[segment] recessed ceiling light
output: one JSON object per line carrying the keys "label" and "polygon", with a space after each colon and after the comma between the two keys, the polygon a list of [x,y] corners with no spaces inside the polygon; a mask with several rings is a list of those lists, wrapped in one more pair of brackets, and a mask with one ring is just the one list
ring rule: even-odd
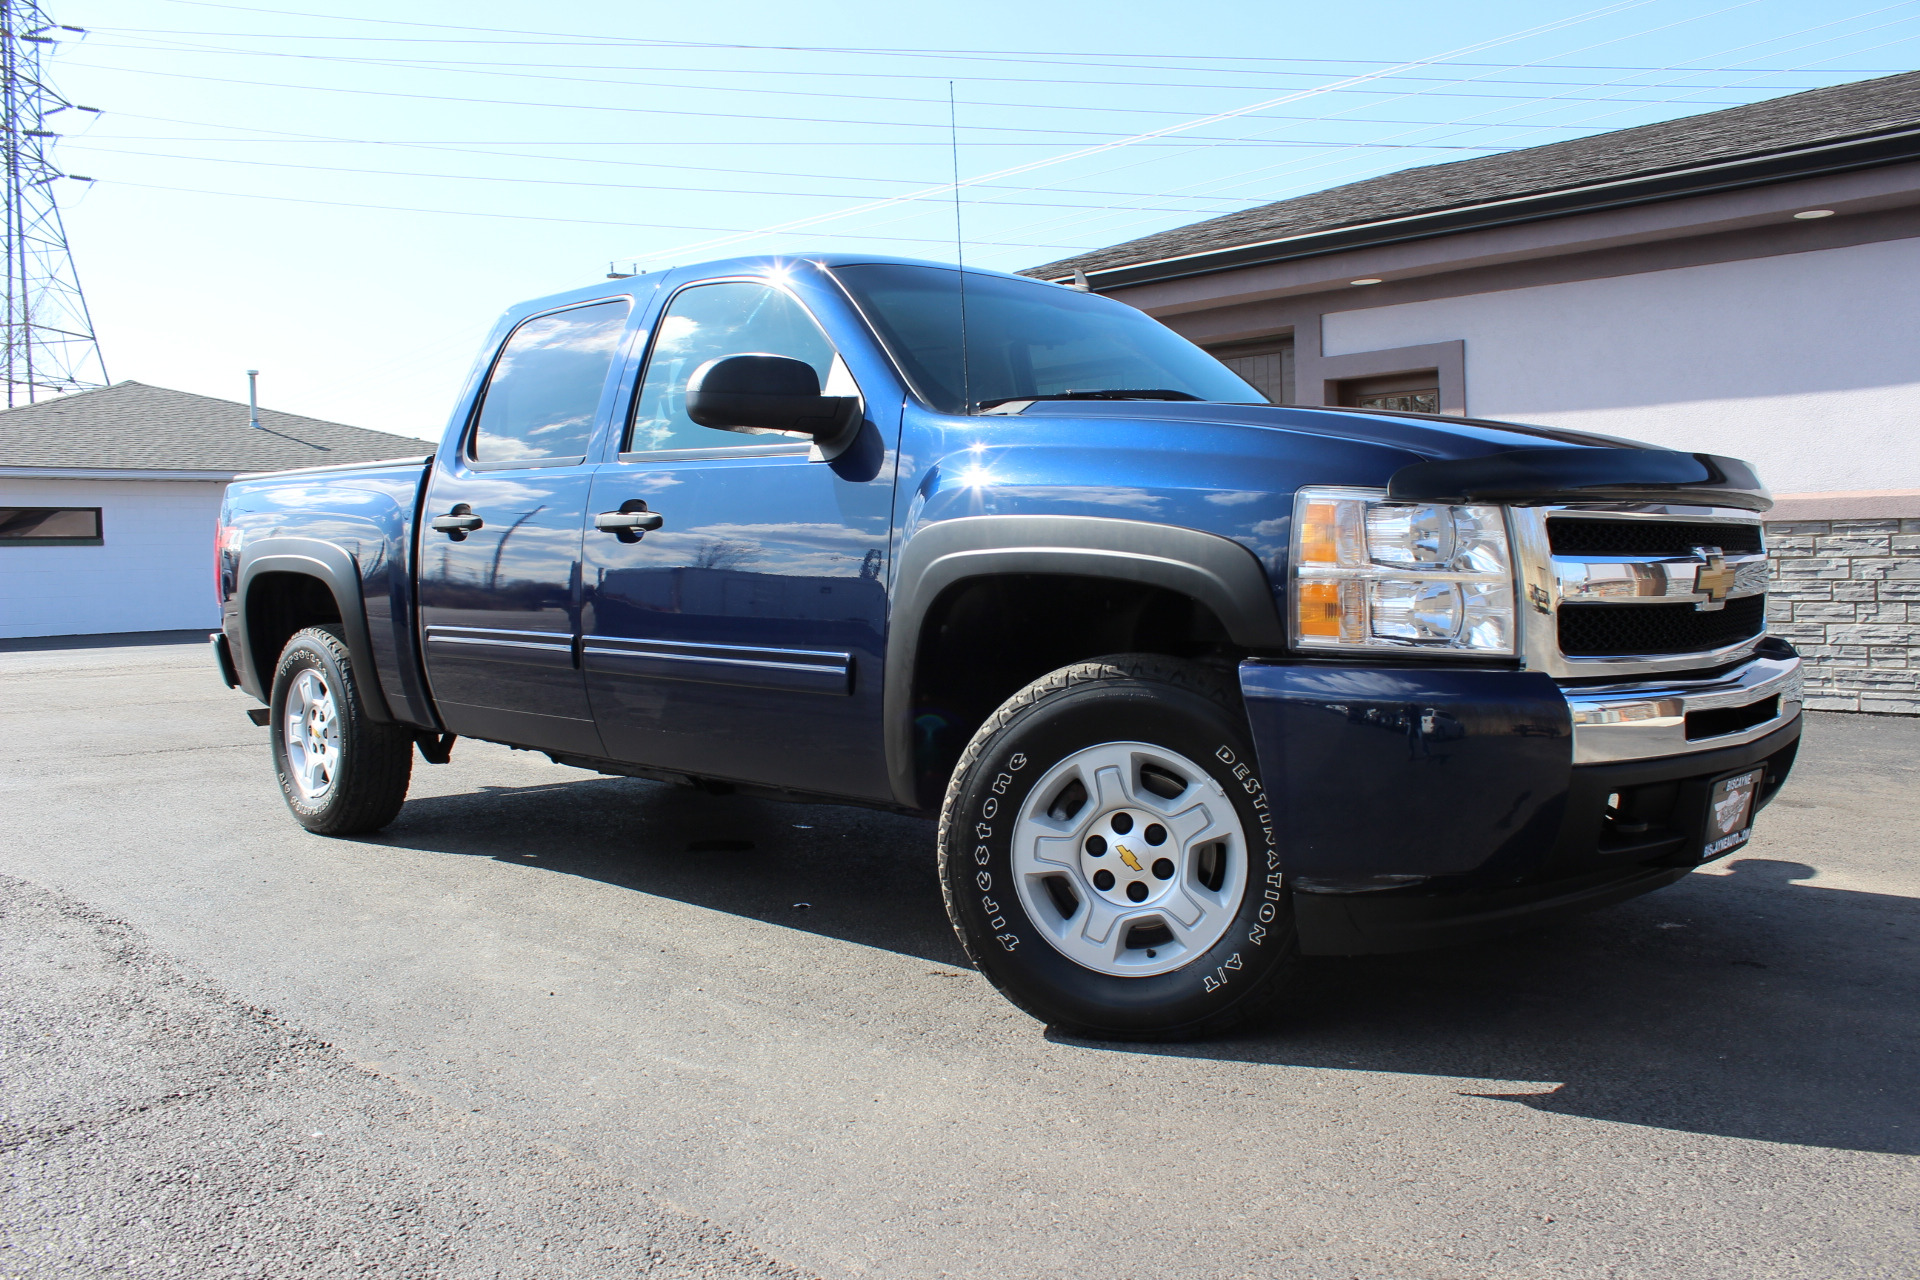
{"label": "recessed ceiling light", "polygon": [[1793,217],[1798,220],[1813,220],[1833,216],[1836,211],[1829,209],[1813,209],[1795,213]]}
{"label": "recessed ceiling light", "polygon": [[1382,283],[1382,278],[1362,278],[1349,281],[1352,286],[1359,286],[1372,285]]}

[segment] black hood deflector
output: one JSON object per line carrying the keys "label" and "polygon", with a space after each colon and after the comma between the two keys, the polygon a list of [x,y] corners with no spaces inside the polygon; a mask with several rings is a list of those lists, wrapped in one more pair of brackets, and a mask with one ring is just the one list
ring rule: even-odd
{"label": "black hood deflector", "polygon": [[1421,462],[1401,468],[1389,479],[1388,500],[1448,503],[1491,502],[1530,505],[1558,502],[1653,501],[1726,507],[1762,512],[1774,505],[1769,494],[1748,464],[1732,458],[1657,449],[1550,447],[1510,450],[1475,457]]}

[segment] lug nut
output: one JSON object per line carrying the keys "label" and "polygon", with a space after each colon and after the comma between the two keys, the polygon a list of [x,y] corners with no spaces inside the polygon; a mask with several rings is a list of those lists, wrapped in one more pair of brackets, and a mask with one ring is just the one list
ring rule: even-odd
{"label": "lug nut", "polygon": [[1153,874],[1160,880],[1171,880],[1175,873],[1174,863],[1168,858],[1159,858],[1152,865]]}
{"label": "lug nut", "polygon": [[1093,882],[1096,888],[1103,892],[1111,890],[1115,882],[1115,878],[1112,872],[1103,868],[1096,871],[1093,877]]}
{"label": "lug nut", "polygon": [[1143,836],[1147,844],[1154,846],[1162,845],[1167,840],[1167,831],[1162,825],[1156,823],[1146,826]]}
{"label": "lug nut", "polygon": [[1136,903],[1144,901],[1149,895],[1150,890],[1144,882],[1135,880],[1129,883],[1126,891],[1128,899]]}
{"label": "lug nut", "polygon": [[1123,835],[1131,831],[1133,824],[1133,820],[1130,814],[1123,812],[1113,814],[1110,822],[1111,828],[1115,833]]}
{"label": "lug nut", "polygon": [[1103,837],[1097,834],[1089,837],[1085,843],[1085,850],[1090,856],[1097,857],[1103,856],[1107,850],[1107,843]]}

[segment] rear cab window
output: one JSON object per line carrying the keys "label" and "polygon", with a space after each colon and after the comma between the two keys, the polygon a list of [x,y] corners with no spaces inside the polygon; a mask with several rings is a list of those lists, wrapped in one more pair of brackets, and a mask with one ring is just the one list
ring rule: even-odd
{"label": "rear cab window", "polygon": [[468,443],[468,460],[482,466],[547,466],[583,462],[593,436],[602,397],[620,352],[631,304],[624,297],[534,317],[521,323],[503,345],[483,391]]}

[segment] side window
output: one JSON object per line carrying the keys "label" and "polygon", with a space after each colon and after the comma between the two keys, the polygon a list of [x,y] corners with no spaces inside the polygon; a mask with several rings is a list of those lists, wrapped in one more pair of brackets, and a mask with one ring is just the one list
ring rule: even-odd
{"label": "side window", "polygon": [[801,360],[814,367],[824,388],[830,379],[836,353],[815,320],[800,304],[779,289],[746,281],[691,286],[676,295],[660,319],[637,400],[625,450],[646,452],[698,448],[741,447],[769,443],[756,435],[702,427],[685,416],[685,388],[693,372],[712,359],[739,354],[774,354]]}
{"label": "side window", "polygon": [[625,327],[629,304],[625,300],[586,306],[534,318],[521,324],[507,340],[485,388],[470,450],[476,462],[525,463],[584,456],[593,431],[596,412]]}

